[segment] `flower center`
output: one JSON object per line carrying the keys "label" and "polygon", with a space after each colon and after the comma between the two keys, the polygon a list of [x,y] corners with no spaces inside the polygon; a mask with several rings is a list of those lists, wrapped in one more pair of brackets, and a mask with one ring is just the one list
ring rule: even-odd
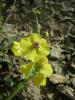
{"label": "flower center", "polygon": [[39,48],[39,44],[36,40],[33,44],[33,48]]}

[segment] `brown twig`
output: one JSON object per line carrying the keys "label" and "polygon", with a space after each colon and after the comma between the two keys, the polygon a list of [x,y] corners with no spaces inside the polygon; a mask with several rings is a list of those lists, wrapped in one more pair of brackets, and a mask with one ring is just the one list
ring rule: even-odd
{"label": "brown twig", "polygon": [[16,5],[16,0],[14,0],[14,2],[10,11],[10,13],[6,19],[5,23],[3,24],[6,24],[11,16],[12,13],[14,9],[15,3]]}

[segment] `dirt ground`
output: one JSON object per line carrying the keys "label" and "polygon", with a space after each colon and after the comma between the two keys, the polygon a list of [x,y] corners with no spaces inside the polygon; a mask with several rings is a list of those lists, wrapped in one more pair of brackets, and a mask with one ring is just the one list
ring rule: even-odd
{"label": "dirt ground", "polygon": [[48,56],[49,62],[52,66],[53,70],[53,75],[49,78],[47,80],[47,85],[44,87],[38,88],[34,87],[34,86],[31,81],[28,84],[27,88],[22,91],[16,95],[13,99],[14,100],[75,100],[75,0],[5,0],[5,6],[2,11],[3,19],[4,19],[3,26],[3,30],[0,34],[0,100],[6,100],[6,98],[10,93],[13,89],[14,90],[18,83],[21,81],[20,76],[17,69],[21,63],[25,62],[24,59],[20,58],[14,57],[11,51],[10,50],[11,45],[14,40],[18,40],[25,36],[32,33],[33,32],[39,32],[41,36],[47,39],[48,43],[48,44],[51,49],[50,55]]}

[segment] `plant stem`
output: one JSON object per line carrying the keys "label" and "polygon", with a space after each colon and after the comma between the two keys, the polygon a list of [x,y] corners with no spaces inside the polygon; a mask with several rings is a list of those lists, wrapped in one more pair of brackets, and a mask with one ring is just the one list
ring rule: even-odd
{"label": "plant stem", "polygon": [[39,34],[40,36],[40,30],[39,26],[38,17],[36,15],[36,21],[37,27],[37,31]]}
{"label": "plant stem", "polygon": [[13,96],[14,98],[16,94],[20,92],[24,87],[25,89],[26,83],[30,78],[34,67],[35,63],[33,63],[32,67],[29,72],[27,78],[16,87],[16,88],[6,100],[12,100],[13,98]]}
{"label": "plant stem", "polygon": [[12,100],[13,96],[14,98],[16,94],[20,92],[24,87],[25,89],[25,83],[28,81],[26,80],[25,80],[19,84],[16,88],[6,100]]}
{"label": "plant stem", "polygon": [[14,0],[14,4],[13,5],[7,18],[4,24],[6,24],[11,16],[12,13],[14,9],[16,2],[16,0]]}

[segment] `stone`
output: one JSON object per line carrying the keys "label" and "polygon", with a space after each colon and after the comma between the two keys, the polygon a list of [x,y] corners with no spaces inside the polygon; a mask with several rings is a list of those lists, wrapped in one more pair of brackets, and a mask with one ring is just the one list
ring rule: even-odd
{"label": "stone", "polygon": [[50,57],[51,55],[51,58],[59,59],[61,54],[61,50],[62,51],[60,47],[58,46],[59,47],[54,47],[53,45],[51,52]]}
{"label": "stone", "polygon": [[71,78],[70,81],[74,88],[75,88],[75,78]]}
{"label": "stone", "polygon": [[66,86],[60,85],[58,85],[57,88],[59,91],[68,97],[72,100],[75,100],[74,91],[74,89],[67,85]]}
{"label": "stone", "polygon": [[67,78],[65,76],[56,74],[52,74],[49,79],[53,84],[57,84],[66,82]]}
{"label": "stone", "polygon": [[54,93],[49,93],[51,92],[47,93],[48,100],[54,100],[54,95],[55,97]]}

